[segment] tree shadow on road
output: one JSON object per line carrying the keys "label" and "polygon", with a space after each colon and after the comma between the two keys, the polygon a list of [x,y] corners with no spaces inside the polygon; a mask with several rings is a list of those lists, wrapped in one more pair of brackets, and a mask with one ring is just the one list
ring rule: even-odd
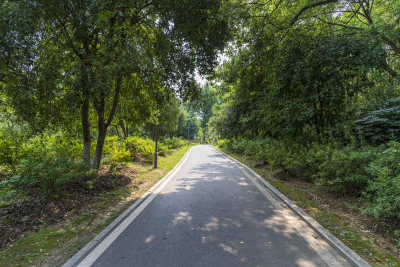
{"label": "tree shadow on road", "polygon": [[133,262],[138,266],[237,266],[245,264],[252,266],[328,266],[324,262],[282,215],[282,211],[277,209],[238,168],[220,154],[210,153],[202,156],[205,163],[183,168],[157,197],[108,249],[102,256],[102,265],[115,262],[114,255],[119,255],[117,266],[127,266]]}

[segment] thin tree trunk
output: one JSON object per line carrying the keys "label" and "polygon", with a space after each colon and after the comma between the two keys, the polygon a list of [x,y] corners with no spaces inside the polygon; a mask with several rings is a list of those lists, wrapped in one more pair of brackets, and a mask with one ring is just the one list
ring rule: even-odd
{"label": "thin tree trunk", "polygon": [[94,169],[99,169],[102,157],[103,149],[108,127],[110,126],[116,111],[118,103],[120,90],[121,90],[122,79],[122,75],[119,74],[116,81],[114,97],[110,113],[106,123],[105,120],[105,99],[104,92],[101,92],[99,105],[95,107],[97,111],[98,117],[98,130],[99,134],[98,135],[96,148],[91,168]]}
{"label": "thin tree trunk", "polygon": [[118,125],[115,125],[115,127],[118,137],[120,137],[120,134],[118,129]]}
{"label": "thin tree trunk", "polygon": [[99,132],[97,140],[96,148],[91,168],[93,169],[97,169],[98,170],[100,166],[102,156],[105,140],[107,133],[107,129],[105,128],[101,128],[103,129],[99,129]]}
{"label": "thin tree trunk", "polygon": [[82,124],[83,142],[82,160],[86,165],[89,169],[90,163],[90,158],[91,138],[90,133],[89,112],[89,100],[87,99],[86,98],[82,104],[81,119]]}
{"label": "thin tree trunk", "polygon": [[128,136],[127,131],[127,128],[126,128],[123,120],[120,120],[119,123],[120,127],[121,126],[124,136],[125,140]]}

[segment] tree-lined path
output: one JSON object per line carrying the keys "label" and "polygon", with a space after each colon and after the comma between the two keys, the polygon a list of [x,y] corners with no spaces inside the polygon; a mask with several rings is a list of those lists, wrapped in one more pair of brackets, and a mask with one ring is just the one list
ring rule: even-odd
{"label": "tree-lined path", "polygon": [[82,261],[80,266],[160,266],[340,266],[350,266],[334,250],[283,204],[239,169],[233,161],[225,157],[210,146],[204,145],[194,147],[180,169],[150,203],[119,235],[113,232],[102,242]]}

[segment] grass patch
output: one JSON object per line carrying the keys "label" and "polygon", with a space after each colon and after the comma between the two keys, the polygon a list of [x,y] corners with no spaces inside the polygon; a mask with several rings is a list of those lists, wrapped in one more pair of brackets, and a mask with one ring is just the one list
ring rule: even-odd
{"label": "grass patch", "polygon": [[72,223],[63,229],[56,227],[47,227],[22,239],[17,242],[10,248],[0,253],[0,266],[29,266],[35,263],[36,260],[42,256],[45,256],[60,244],[64,243],[70,240],[75,236],[83,232],[87,228],[84,226],[79,226]]}
{"label": "grass patch", "polygon": [[157,170],[150,164],[138,162],[129,163],[129,168],[137,169],[138,173],[132,183],[128,186],[111,191],[104,195],[97,197],[93,203],[91,210],[69,221],[56,225],[44,227],[39,231],[35,233],[29,234],[19,240],[7,249],[0,252],[0,266],[38,266],[42,265],[53,266],[60,266],[78,251],[115,219],[128,207],[132,204],[157,182],[169,172],[180,160],[183,156],[193,145],[182,147],[169,153],[164,157],[159,157],[159,165]]}
{"label": "grass patch", "polygon": [[340,215],[332,209],[326,208],[322,208],[313,200],[309,194],[303,190],[293,186],[288,182],[276,179],[269,168],[262,167],[258,167],[257,161],[247,156],[235,153],[225,148],[218,147],[217,148],[250,167],[262,177],[309,214],[323,226],[359,255],[370,264],[373,266],[400,266],[400,259],[394,255],[383,249],[379,245],[374,242],[373,238],[361,232],[353,226],[350,218]]}
{"label": "grass patch", "polygon": [[113,191],[107,192],[105,195],[97,197],[95,202],[93,206],[94,208],[99,209],[105,207],[106,207],[121,200],[129,194],[129,189],[124,187]]}

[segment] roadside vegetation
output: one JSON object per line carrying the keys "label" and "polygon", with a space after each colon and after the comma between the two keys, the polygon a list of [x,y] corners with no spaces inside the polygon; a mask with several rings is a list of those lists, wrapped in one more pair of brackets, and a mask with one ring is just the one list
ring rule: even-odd
{"label": "roadside vegetation", "polygon": [[[170,169],[189,147],[188,143],[201,139],[200,121],[192,103],[198,97],[201,90],[195,79],[196,75],[207,75],[213,72],[218,54],[224,47],[229,38],[229,29],[226,15],[219,12],[224,8],[219,1],[117,1],[105,0],[77,1],[6,1],[0,3],[0,253],[2,266],[19,265],[60,265],[121,212],[122,207],[113,210],[114,204],[122,202],[131,203]],[[62,259],[53,259],[53,253],[72,240],[74,244],[69,251],[60,253]],[[156,143],[159,159],[157,168],[153,168]]]}
{"label": "roadside vegetation", "polygon": [[[301,183],[319,192],[347,202],[361,218],[368,218],[395,252],[400,245],[400,2],[396,0],[303,0],[293,1],[271,0],[237,1],[198,0],[128,1],[97,0],[83,1],[6,1],[0,6],[0,250],[24,248],[23,242],[48,236],[54,246],[58,246],[54,240],[70,239],[83,231],[79,218],[76,227],[67,220],[83,214],[82,223],[97,220],[83,212],[89,205],[109,206],[123,196],[128,196],[127,187],[138,186],[132,180],[142,168],[148,169],[147,179],[151,179],[156,140],[160,157],[169,157],[172,150],[182,151],[188,148],[186,139],[207,143],[218,141],[219,146],[257,161],[257,167],[279,173],[284,182],[280,189],[296,199],[297,191],[288,189]],[[42,251],[26,250],[23,262],[36,261]],[[209,80],[201,86],[197,82],[199,76]],[[304,201],[319,210],[321,203]],[[326,216],[324,220],[336,220],[334,216]],[[57,227],[66,222],[65,229]]]}
{"label": "roadside vegetation", "polygon": [[218,148],[233,157],[250,167],[271,184],[300,207],[370,264],[373,266],[400,266],[399,250],[397,244],[397,236],[393,235],[393,230],[395,227],[389,219],[378,221],[372,217],[364,215],[361,211],[365,206],[359,198],[335,193],[328,190],[314,183],[299,178],[285,172],[281,169],[276,169],[272,170],[268,164],[264,164],[255,158],[253,154],[247,155],[242,152],[236,152],[228,147],[223,145],[224,142],[220,139]]}
{"label": "roadside vegetation", "polygon": [[[215,98],[207,125],[217,136],[219,146],[256,161],[257,165],[269,170],[284,182],[282,187],[278,186],[291,197],[300,182],[315,190],[317,196],[331,195],[348,203],[361,218],[368,218],[371,232],[382,234],[396,257],[399,257],[400,235],[400,92],[399,19],[400,1],[271,1],[267,4],[263,1],[247,5],[236,14],[239,19],[236,39],[225,52],[231,57],[218,70],[215,75],[216,82],[208,90]],[[319,213],[315,216],[323,221],[336,220],[335,216],[322,218]],[[319,210],[324,203],[310,203]],[[347,238],[339,234],[338,238]]]}
{"label": "roadside vegetation", "polygon": [[[10,221],[5,226],[11,226],[20,231],[13,236],[16,240],[9,240],[2,248],[0,255],[0,266],[60,266],[64,263],[93,238],[127,208],[131,205],[175,166],[192,145],[188,145],[185,141],[176,138],[183,146],[172,148],[163,156],[159,158],[159,168],[154,169],[152,164],[142,161],[126,162],[123,167],[119,165],[118,176],[109,174],[107,170],[102,174],[97,175],[91,188],[85,187],[79,191],[67,192],[73,195],[63,195],[62,199],[47,200],[47,205],[52,208],[37,213],[45,205],[41,205],[33,211],[25,210],[25,215],[30,218],[22,222],[18,212],[14,211],[10,212],[5,219],[16,219],[16,222]],[[54,209],[60,209],[56,213]]]}

